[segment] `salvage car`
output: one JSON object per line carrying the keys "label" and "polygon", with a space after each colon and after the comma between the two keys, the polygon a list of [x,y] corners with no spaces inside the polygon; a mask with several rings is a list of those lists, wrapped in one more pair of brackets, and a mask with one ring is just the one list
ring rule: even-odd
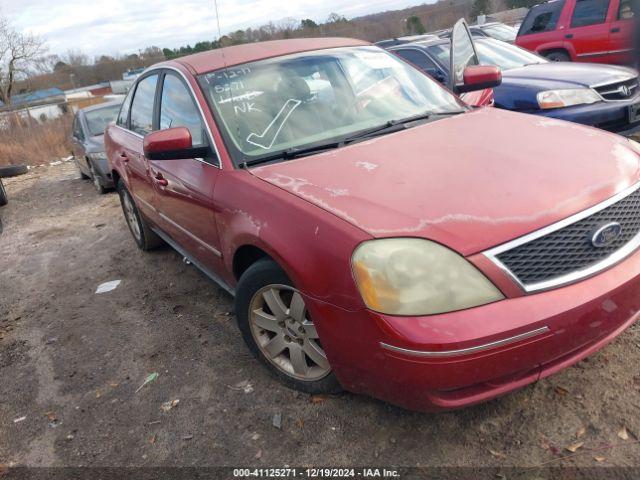
{"label": "salvage car", "polygon": [[106,154],[104,150],[104,132],[107,125],[116,120],[122,101],[112,101],[91,106],[78,110],[74,118],[72,134],[72,151],[74,160],[82,177],[86,179],[91,179],[98,193],[103,194],[114,187],[107,161]]}
{"label": "salvage car", "polygon": [[[622,137],[566,122],[492,108],[470,108],[439,83],[387,51],[355,39],[320,38],[255,43],[195,54],[151,66],[139,77],[124,102],[116,124],[108,126],[105,142],[112,174],[117,185],[127,225],[139,249],[149,250],[165,242],[235,296],[235,314],[243,339],[256,358],[287,385],[312,394],[348,389],[417,410],[453,409],[484,401],[539,380],[601,349],[634,322],[640,309],[640,222],[640,146]],[[465,23],[457,23],[454,33],[454,84],[456,92],[494,87],[501,79],[498,67],[471,65],[473,48]]]}
{"label": "salvage car", "polygon": [[[531,52],[498,40],[486,38],[474,38],[479,64],[499,66],[502,72],[502,83],[493,89],[493,95],[482,97],[487,100],[491,100],[496,107],[584,124],[619,133],[633,133],[640,125],[640,93],[637,71],[628,67],[594,64],[575,64],[563,62],[552,62]],[[450,40],[436,40],[411,43],[388,48],[443,83],[448,85],[450,68]]]}

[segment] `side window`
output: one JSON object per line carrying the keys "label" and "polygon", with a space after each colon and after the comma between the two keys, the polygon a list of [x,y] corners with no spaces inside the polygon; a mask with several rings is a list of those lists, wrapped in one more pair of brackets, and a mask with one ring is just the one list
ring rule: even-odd
{"label": "side window", "polygon": [[153,120],[154,102],[158,75],[154,74],[141,80],[137,85],[131,106],[130,123],[130,129],[135,132],[141,135],[145,135],[153,130]]}
{"label": "side window", "polygon": [[626,20],[634,18],[633,1],[631,0],[621,0],[619,5],[618,16],[618,20]]}
{"label": "side window", "polygon": [[419,51],[412,49],[400,49],[395,51],[400,56],[410,62],[424,71],[431,72],[438,69],[437,65],[425,54]]}
{"label": "side window", "polygon": [[606,16],[609,5],[609,0],[577,0],[574,9],[571,20],[571,27],[579,27],[602,23],[605,21]]}
{"label": "side window", "polygon": [[205,137],[203,133],[204,127],[200,113],[186,86],[178,77],[172,74],[167,74],[164,79],[160,108],[160,129],[165,129],[182,126],[188,128],[191,134],[194,146],[201,146],[206,145]]}
{"label": "side window", "polygon": [[517,35],[525,35],[551,31],[555,30],[559,18],[565,3],[564,0],[556,0],[531,8],[524,21]]}
{"label": "side window", "polygon": [[133,96],[134,88],[132,87],[129,91],[122,105],[117,119],[116,124],[124,128],[128,128],[127,122],[131,103],[131,100]]}

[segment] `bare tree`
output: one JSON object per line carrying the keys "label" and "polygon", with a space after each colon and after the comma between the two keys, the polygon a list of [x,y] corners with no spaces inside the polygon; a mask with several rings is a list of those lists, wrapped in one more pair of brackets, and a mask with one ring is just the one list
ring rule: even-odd
{"label": "bare tree", "polygon": [[13,88],[16,81],[22,75],[26,74],[29,68],[34,65],[46,50],[44,43],[40,38],[30,34],[24,34],[17,31],[11,26],[6,18],[0,16],[0,101],[6,104],[10,104]]}

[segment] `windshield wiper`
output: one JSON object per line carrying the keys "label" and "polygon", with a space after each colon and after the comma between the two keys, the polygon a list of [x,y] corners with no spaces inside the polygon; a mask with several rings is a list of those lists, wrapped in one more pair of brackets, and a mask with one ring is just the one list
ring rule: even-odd
{"label": "windshield wiper", "polygon": [[270,155],[266,155],[252,160],[248,160],[240,164],[241,169],[277,160],[285,160],[302,157],[321,152],[342,147],[355,142],[403,130],[407,128],[407,124],[423,120],[427,120],[434,116],[451,115],[453,114],[464,113],[464,109],[460,111],[446,112],[432,112],[415,115],[400,119],[387,121],[385,124],[361,131],[340,140],[303,147],[290,148]]}
{"label": "windshield wiper", "polygon": [[276,160],[297,158],[332,149],[341,147],[344,143],[341,141],[335,141],[327,143],[312,145],[305,147],[290,148],[270,155],[266,155],[252,160],[247,160],[240,165],[241,169]]}
{"label": "windshield wiper", "polygon": [[341,147],[358,140],[374,137],[375,136],[402,130],[406,128],[403,123],[392,120],[383,125],[362,131],[356,134],[337,141],[307,146],[308,147],[297,147],[288,149],[269,155],[243,162],[240,166],[244,168],[276,160],[286,160],[305,156]]}

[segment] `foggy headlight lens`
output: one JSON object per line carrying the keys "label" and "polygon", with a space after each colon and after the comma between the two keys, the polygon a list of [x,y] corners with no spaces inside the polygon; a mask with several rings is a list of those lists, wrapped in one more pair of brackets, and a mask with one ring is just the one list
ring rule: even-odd
{"label": "foggy headlight lens", "polygon": [[504,298],[501,292],[478,270],[464,258],[451,250],[437,243],[422,239],[410,238],[396,238],[373,240],[362,243],[353,253],[352,264],[357,285],[367,307],[378,312],[393,315],[427,315],[454,311],[490,303]]}
{"label": "foggy headlight lens", "polygon": [[601,99],[596,92],[588,88],[580,88],[576,89],[553,90],[540,92],[537,95],[537,100],[541,109],[546,109],[559,108],[583,104],[589,104],[601,101]]}

